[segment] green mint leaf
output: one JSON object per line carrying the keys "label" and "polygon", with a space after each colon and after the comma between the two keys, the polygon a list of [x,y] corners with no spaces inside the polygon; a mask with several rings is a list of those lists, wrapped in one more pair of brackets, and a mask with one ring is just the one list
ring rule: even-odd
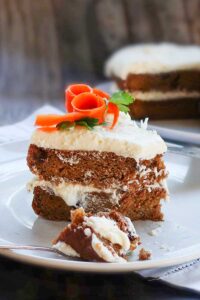
{"label": "green mint leaf", "polygon": [[79,120],[75,121],[76,125],[83,126],[90,130],[94,129],[92,128],[94,127],[100,124],[98,124],[98,119],[94,118],[85,117],[87,118],[83,118]]}
{"label": "green mint leaf", "polygon": [[109,100],[111,102],[116,104],[116,105],[120,104],[127,105],[131,104],[134,101],[132,96],[128,93],[123,91],[119,91],[119,92],[114,93]]}
{"label": "green mint leaf", "polygon": [[90,130],[93,128],[89,126],[87,122],[79,120],[80,121],[76,121],[76,125],[82,126],[85,127]]}
{"label": "green mint leaf", "polygon": [[129,107],[121,104],[118,105],[119,110],[125,113],[128,113],[130,111]]}
{"label": "green mint leaf", "polygon": [[75,127],[76,125],[85,127],[89,130],[91,130],[96,126],[104,126],[108,123],[104,122],[98,125],[99,120],[95,118],[91,118],[88,117],[77,120],[73,122],[69,122],[69,121],[62,122],[56,125],[56,127],[60,130],[69,130],[71,128]]}
{"label": "green mint leaf", "polygon": [[109,100],[111,102],[117,105],[120,111],[127,113],[128,113],[129,109],[129,107],[128,106],[134,102],[134,98],[128,93],[123,91],[119,91],[119,92],[114,93]]}
{"label": "green mint leaf", "polygon": [[60,123],[59,122],[56,126],[56,128],[58,128],[60,130],[68,130],[76,125],[75,124],[74,122],[65,121]]}

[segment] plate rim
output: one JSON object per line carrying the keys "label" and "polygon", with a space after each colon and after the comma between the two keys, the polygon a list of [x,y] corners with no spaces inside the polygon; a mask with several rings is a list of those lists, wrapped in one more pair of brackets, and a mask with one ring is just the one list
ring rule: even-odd
{"label": "plate rim", "polygon": [[[0,250],[0,255],[23,263],[32,265],[54,269],[60,270],[80,272],[109,273],[122,273],[154,269],[169,267],[171,267],[185,263],[187,263],[200,257],[200,243],[195,246],[196,250],[193,254],[188,253],[180,256],[176,257],[161,259],[141,261],[128,262],[124,263],[101,263],[95,262],[77,261],[71,260],[57,259],[42,257],[33,256],[26,254],[19,253],[13,250]],[[192,248],[192,246],[187,248]]]}

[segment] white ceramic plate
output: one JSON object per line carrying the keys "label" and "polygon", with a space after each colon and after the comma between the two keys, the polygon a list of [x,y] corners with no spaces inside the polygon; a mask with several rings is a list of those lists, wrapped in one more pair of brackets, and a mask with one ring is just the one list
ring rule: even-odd
{"label": "white ceramic plate", "polygon": [[[149,127],[156,130],[163,138],[169,139],[176,142],[191,143],[191,144],[200,145],[200,119],[183,119],[181,120],[163,120],[153,121],[149,120]],[[108,92],[108,93],[112,93],[117,90],[117,88],[114,82],[110,81],[98,85],[98,87]]]}
{"label": "white ceramic plate", "polygon": [[[141,238],[142,243],[141,247],[152,251],[152,258],[148,261],[138,261],[138,250],[132,255],[127,263],[99,263],[83,262],[72,259],[68,260],[47,252],[14,251],[0,250],[1,254],[23,262],[61,269],[70,270],[104,272],[121,272],[176,265],[200,257],[200,216],[200,159],[186,157],[170,153],[165,156],[170,175],[168,183],[171,196],[171,200],[163,205],[163,210],[165,214],[165,221],[161,222],[139,221],[135,223],[135,227]],[[2,163],[0,169],[0,244],[14,243],[19,244],[50,246],[52,240],[65,225],[65,222],[56,222],[48,221],[36,216],[31,207],[32,195],[26,191],[26,183],[31,179],[32,175],[27,168],[25,158]],[[15,149],[27,148],[25,144],[22,148],[21,141],[19,145],[15,144]],[[7,144],[7,151],[12,151]],[[13,143],[9,146],[13,149]]]}

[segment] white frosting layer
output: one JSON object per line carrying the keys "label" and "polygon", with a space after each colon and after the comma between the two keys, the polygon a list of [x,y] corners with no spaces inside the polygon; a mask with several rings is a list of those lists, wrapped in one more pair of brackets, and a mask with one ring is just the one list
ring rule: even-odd
{"label": "white frosting layer", "polygon": [[103,259],[108,262],[125,262],[127,261],[123,258],[117,255],[118,254],[114,251],[112,252],[105,246],[104,245],[100,239],[99,240],[95,234],[92,234],[92,246],[93,250],[97,253],[97,255]]}
{"label": "white frosting layer", "polygon": [[58,184],[54,183],[53,181],[49,181],[41,180],[36,177],[28,183],[27,188],[29,191],[33,191],[34,188],[38,186],[45,190],[52,192],[57,196],[61,197],[65,202],[68,206],[72,206],[76,207],[77,205],[78,204],[85,208],[87,207],[87,200],[86,198],[88,193],[97,192],[104,192],[110,194],[110,200],[114,202],[112,203],[118,204],[119,199],[119,195],[117,195],[117,193],[116,188],[99,189],[92,186],[93,185],[88,185],[74,184],[68,183],[63,180]]}
{"label": "white frosting layer", "polygon": [[[109,199],[114,205],[118,205],[121,197],[120,190],[128,191],[129,185],[120,187],[121,186],[116,187],[116,186],[108,188],[101,188],[103,189],[96,188],[91,185],[85,185],[68,183],[63,180],[58,184],[52,181],[41,180],[37,177],[35,177],[27,184],[27,188],[29,191],[33,191],[35,187],[39,187],[48,192],[51,193],[53,192],[55,195],[62,198],[68,206],[78,207],[80,206],[86,209],[88,205],[88,193],[96,192],[98,193],[103,192],[109,194]],[[150,193],[153,189],[160,188],[164,188],[168,192],[166,180],[162,180],[160,183],[156,182],[150,185],[146,185],[140,188],[147,189]],[[148,173],[148,169],[141,172],[141,177]],[[93,201],[96,201],[95,195],[93,197]],[[129,184],[131,185],[134,181],[130,181]],[[139,183],[137,179],[135,181]]]}
{"label": "white frosting layer", "polygon": [[84,230],[84,234],[88,237],[89,237],[93,234],[92,233],[90,228],[85,228]]}
{"label": "white frosting layer", "polygon": [[200,70],[200,47],[196,46],[184,46],[167,43],[163,43],[159,44],[149,44],[131,45],[121,49],[114,53],[107,62],[105,66],[105,71],[106,75],[110,77],[114,75],[122,79],[126,79],[127,75],[131,73],[133,74],[156,73],[170,72],[177,70]]}
{"label": "white frosting layer", "polygon": [[62,252],[63,253],[69,256],[76,257],[80,257],[80,255],[69,245],[63,242],[59,241],[54,245],[53,244],[53,248],[55,248]]}
{"label": "white frosting layer", "polygon": [[120,229],[115,221],[107,218],[103,216],[101,217],[96,216],[93,216],[89,217],[85,217],[84,220],[84,224],[88,226],[93,229],[95,233],[97,233],[102,237],[108,240],[113,244],[117,244],[121,246],[122,252],[122,253],[126,253],[129,250],[130,246],[130,241],[126,233]]}
{"label": "white frosting layer", "polygon": [[163,180],[158,183],[159,182],[154,182],[153,184],[149,185],[146,186],[147,189],[149,193],[153,190],[159,188],[157,189],[163,188],[165,189],[168,194],[168,191],[167,186],[166,179]]}
{"label": "white frosting layer", "polygon": [[100,151],[113,152],[121,156],[135,158],[136,160],[141,159],[149,159],[153,158],[158,154],[164,153],[167,149],[166,145],[159,135],[154,131],[146,129],[146,124],[141,126],[140,129],[130,118],[130,116],[120,113],[119,123],[111,130],[101,126],[97,126],[91,131],[81,127],[76,127],[70,130],[58,131],[50,133],[40,130],[36,130],[33,134],[31,141],[31,143],[41,147],[62,150]]}
{"label": "white frosting layer", "polygon": [[131,93],[135,98],[136,99],[144,101],[158,101],[163,100],[163,101],[176,99],[182,98],[186,99],[191,100],[191,98],[200,98],[200,93],[198,92],[191,92],[181,91],[169,92],[153,91],[154,90],[147,92],[135,91]]}
{"label": "white frosting layer", "polygon": [[135,237],[139,237],[138,236],[136,233],[136,231],[132,221],[131,221],[129,217],[124,217],[126,220],[128,227],[127,225],[129,233],[133,236],[135,235]]}

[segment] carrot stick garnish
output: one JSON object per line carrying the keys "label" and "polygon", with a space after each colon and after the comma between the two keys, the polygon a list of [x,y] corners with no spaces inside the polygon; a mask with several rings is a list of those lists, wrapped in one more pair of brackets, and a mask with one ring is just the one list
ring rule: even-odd
{"label": "carrot stick garnish", "polygon": [[113,103],[109,102],[108,107],[107,113],[109,113],[113,114],[113,121],[111,126],[110,129],[113,129],[117,122],[119,117],[119,109],[117,105]]}
{"label": "carrot stick garnish", "polygon": [[43,127],[38,127],[38,129],[46,132],[51,133],[59,130],[55,127],[51,127],[45,126]]}
{"label": "carrot stick garnish", "polygon": [[57,125],[58,123],[66,121],[73,122],[82,118],[86,116],[85,115],[79,112],[74,112],[64,115],[38,115],[36,118],[35,125],[38,126],[50,126]]}
{"label": "carrot stick garnish", "polygon": [[75,96],[76,96],[82,93],[87,92],[92,92],[92,88],[88,85],[84,84],[73,84],[69,86],[68,87],[65,91],[65,106],[68,112],[73,112],[73,108],[71,104],[71,102]]}
{"label": "carrot stick garnish", "polygon": [[[110,129],[112,129],[116,124],[118,120],[119,116],[119,109],[127,112],[128,110],[127,105],[130,104],[130,100],[128,96],[122,92],[115,93],[112,97],[108,94],[101,90],[96,88],[92,89],[89,85],[83,84],[72,84],[66,89],[65,94],[66,100],[65,105],[68,112],[63,115],[58,115],[54,114],[50,115],[38,115],[36,118],[35,125],[42,127],[42,130],[51,132],[59,129],[61,125],[66,126],[71,125],[66,123],[60,124],[58,123],[66,122],[70,122],[73,126],[77,125],[79,120],[82,120],[82,125],[80,121],[79,124],[80,126],[85,126],[83,122],[87,123],[87,128],[92,128],[95,126],[104,124],[105,116],[108,113],[113,114],[113,120]],[[95,124],[90,122],[94,122],[95,119]]]}

